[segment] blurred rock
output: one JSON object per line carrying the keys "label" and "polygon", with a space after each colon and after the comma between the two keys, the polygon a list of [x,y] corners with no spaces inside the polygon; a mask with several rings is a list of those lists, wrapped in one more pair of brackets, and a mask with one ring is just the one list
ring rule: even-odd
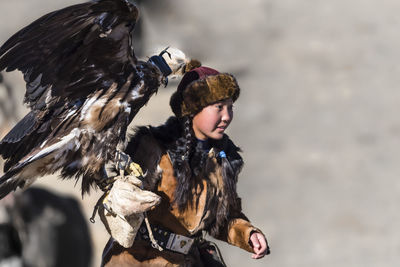
{"label": "blurred rock", "polygon": [[86,221],[80,208],[80,204],[73,198],[60,196],[43,189],[32,187],[25,191],[12,194],[0,201],[1,218],[0,229],[0,266],[7,266],[5,262],[17,258],[23,266],[42,267],[68,267],[72,266],[81,267],[85,267],[89,266],[92,259],[92,250],[91,239]]}

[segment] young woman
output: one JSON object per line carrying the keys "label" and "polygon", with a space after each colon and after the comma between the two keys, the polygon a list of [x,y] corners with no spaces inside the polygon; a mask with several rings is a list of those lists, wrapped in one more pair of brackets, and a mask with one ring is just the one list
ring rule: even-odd
{"label": "young woman", "polygon": [[144,188],[154,192],[162,198],[161,203],[148,213],[148,217],[154,237],[152,244],[146,227],[141,227],[131,248],[124,248],[111,238],[103,253],[103,266],[225,266],[217,247],[203,238],[204,233],[251,252],[254,259],[259,259],[270,252],[263,233],[251,224],[241,210],[241,201],[236,192],[236,187],[238,175],[244,163],[239,153],[240,149],[234,145],[225,132],[233,118],[233,104],[239,96],[240,89],[234,77],[207,67],[198,67],[185,74],[176,91],[171,98],[170,104],[175,116],[168,119],[166,123],[158,127],[141,127],[133,135],[125,152],[130,155],[134,162],[138,163],[146,174]]}

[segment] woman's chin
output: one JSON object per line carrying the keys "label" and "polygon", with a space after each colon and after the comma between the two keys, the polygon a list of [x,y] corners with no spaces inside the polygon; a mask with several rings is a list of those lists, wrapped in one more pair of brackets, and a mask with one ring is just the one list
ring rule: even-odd
{"label": "woman's chin", "polygon": [[215,132],[217,133],[213,133],[212,136],[209,137],[216,140],[219,140],[223,138],[224,134],[224,132]]}

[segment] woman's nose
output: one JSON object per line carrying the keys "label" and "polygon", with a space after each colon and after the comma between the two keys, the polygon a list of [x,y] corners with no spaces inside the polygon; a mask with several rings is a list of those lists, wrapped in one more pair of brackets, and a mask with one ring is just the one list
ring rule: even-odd
{"label": "woman's nose", "polygon": [[233,114],[233,113],[232,109],[231,109],[226,106],[225,106],[223,110],[222,116],[221,120],[224,121],[228,122],[228,123],[232,120]]}

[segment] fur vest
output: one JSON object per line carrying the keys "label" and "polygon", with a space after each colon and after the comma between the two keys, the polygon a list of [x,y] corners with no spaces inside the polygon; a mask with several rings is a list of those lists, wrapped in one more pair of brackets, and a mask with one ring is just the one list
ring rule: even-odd
{"label": "fur vest", "polygon": [[[205,150],[200,143],[195,146],[191,154],[190,165],[193,174],[188,179],[177,175],[183,159],[180,151],[182,132],[181,124],[176,117],[172,117],[164,124],[157,127],[139,127],[131,137],[125,152],[130,155],[134,162],[138,163],[146,174],[144,185],[145,189],[155,192],[162,197],[162,203],[154,210],[148,213],[150,218],[155,224],[160,224],[177,233],[189,236],[193,236],[204,230],[217,239],[229,241],[229,228],[232,224],[232,220],[240,219],[244,221],[247,226],[254,230],[241,210],[241,201],[236,192],[237,177],[243,166],[243,160],[239,154],[240,150],[230,139],[226,134],[222,140],[210,142],[209,147]],[[187,197],[183,198],[184,204],[183,209],[177,202],[180,196],[179,185],[185,182],[189,185]],[[247,240],[242,240],[239,246],[251,251]],[[250,229],[246,229],[247,234]]]}

